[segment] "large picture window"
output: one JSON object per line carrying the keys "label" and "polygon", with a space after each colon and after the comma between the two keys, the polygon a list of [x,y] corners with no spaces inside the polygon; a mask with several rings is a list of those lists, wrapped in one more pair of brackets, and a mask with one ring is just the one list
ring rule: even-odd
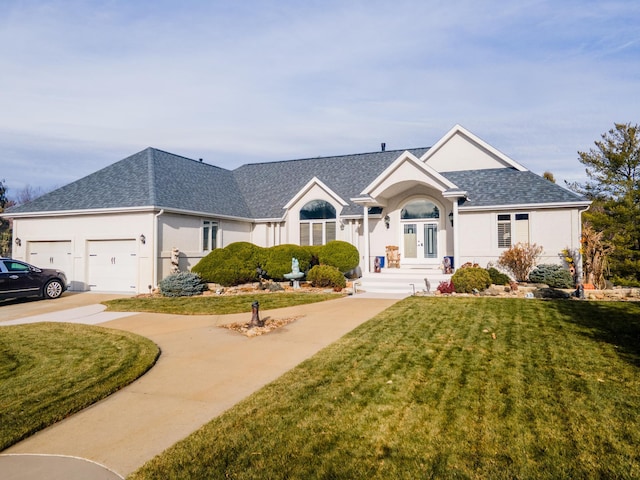
{"label": "large picture window", "polygon": [[203,251],[207,252],[217,248],[217,244],[218,222],[209,220],[204,220],[202,230],[202,237]]}
{"label": "large picture window", "polygon": [[322,200],[312,200],[302,207],[299,218],[300,222],[300,245],[323,245],[328,242],[336,239],[336,209],[329,203]]}

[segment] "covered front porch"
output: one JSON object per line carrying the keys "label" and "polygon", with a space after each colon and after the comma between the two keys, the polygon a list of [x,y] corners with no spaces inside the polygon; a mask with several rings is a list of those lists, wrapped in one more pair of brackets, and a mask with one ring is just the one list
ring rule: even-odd
{"label": "covered front porch", "polygon": [[[456,259],[460,258],[458,233],[459,217],[458,204],[467,196],[465,192],[409,152],[405,152],[392,164],[353,201],[363,207],[362,219],[363,231],[361,247],[363,279],[365,285],[389,286],[394,283],[405,290],[410,283],[421,291],[425,286],[426,279],[434,290],[440,281],[448,279],[456,266]],[[395,251],[398,260],[390,265],[387,253],[391,249]]]}

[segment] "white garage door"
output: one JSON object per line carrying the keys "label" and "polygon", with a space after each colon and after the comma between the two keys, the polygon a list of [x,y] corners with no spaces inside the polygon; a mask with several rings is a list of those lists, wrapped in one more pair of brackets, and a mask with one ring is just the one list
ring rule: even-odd
{"label": "white garage door", "polygon": [[88,241],[89,254],[88,261],[88,281],[90,290],[109,292],[125,292],[136,293],[137,289],[138,264],[135,240],[106,240],[102,241]]}
{"label": "white garage door", "polygon": [[67,276],[70,281],[73,275],[72,269],[73,265],[73,259],[71,241],[29,241],[27,248],[28,262],[40,268],[49,268],[62,270]]}

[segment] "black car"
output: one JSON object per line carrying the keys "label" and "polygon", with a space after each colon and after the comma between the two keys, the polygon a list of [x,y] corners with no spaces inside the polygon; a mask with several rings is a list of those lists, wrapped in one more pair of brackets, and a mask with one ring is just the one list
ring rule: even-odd
{"label": "black car", "polygon": [[12,298],[36,296],[52,299],[60,297],[67,288],[67,280],[66,275],[62,271],[54,269],[41,269],[21,261],[5,258],[0,258],[0,298]]}

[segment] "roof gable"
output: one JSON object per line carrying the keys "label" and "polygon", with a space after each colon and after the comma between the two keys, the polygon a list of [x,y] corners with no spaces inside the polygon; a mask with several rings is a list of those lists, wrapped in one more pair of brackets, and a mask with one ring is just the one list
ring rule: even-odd
{"label": "roof gable", "polygon": [[480,170],[498,168],[513,168],[520,171],[525,171],[527,169],[459,125],[456,125],[420,158],[438,172],[451,171]]}
{"label": "roof gable", "polygon": [[382,197],[387,198],[394,196],[401,190],[408,189],[407,184],[420,184],[427,185],[442,192],[457,187],[452,182],[440,174],[427,164],[420,161],[416,156],[406,150],[390,165],[367,186],[360,194],[362,196],[368,196],[376,198]]}

